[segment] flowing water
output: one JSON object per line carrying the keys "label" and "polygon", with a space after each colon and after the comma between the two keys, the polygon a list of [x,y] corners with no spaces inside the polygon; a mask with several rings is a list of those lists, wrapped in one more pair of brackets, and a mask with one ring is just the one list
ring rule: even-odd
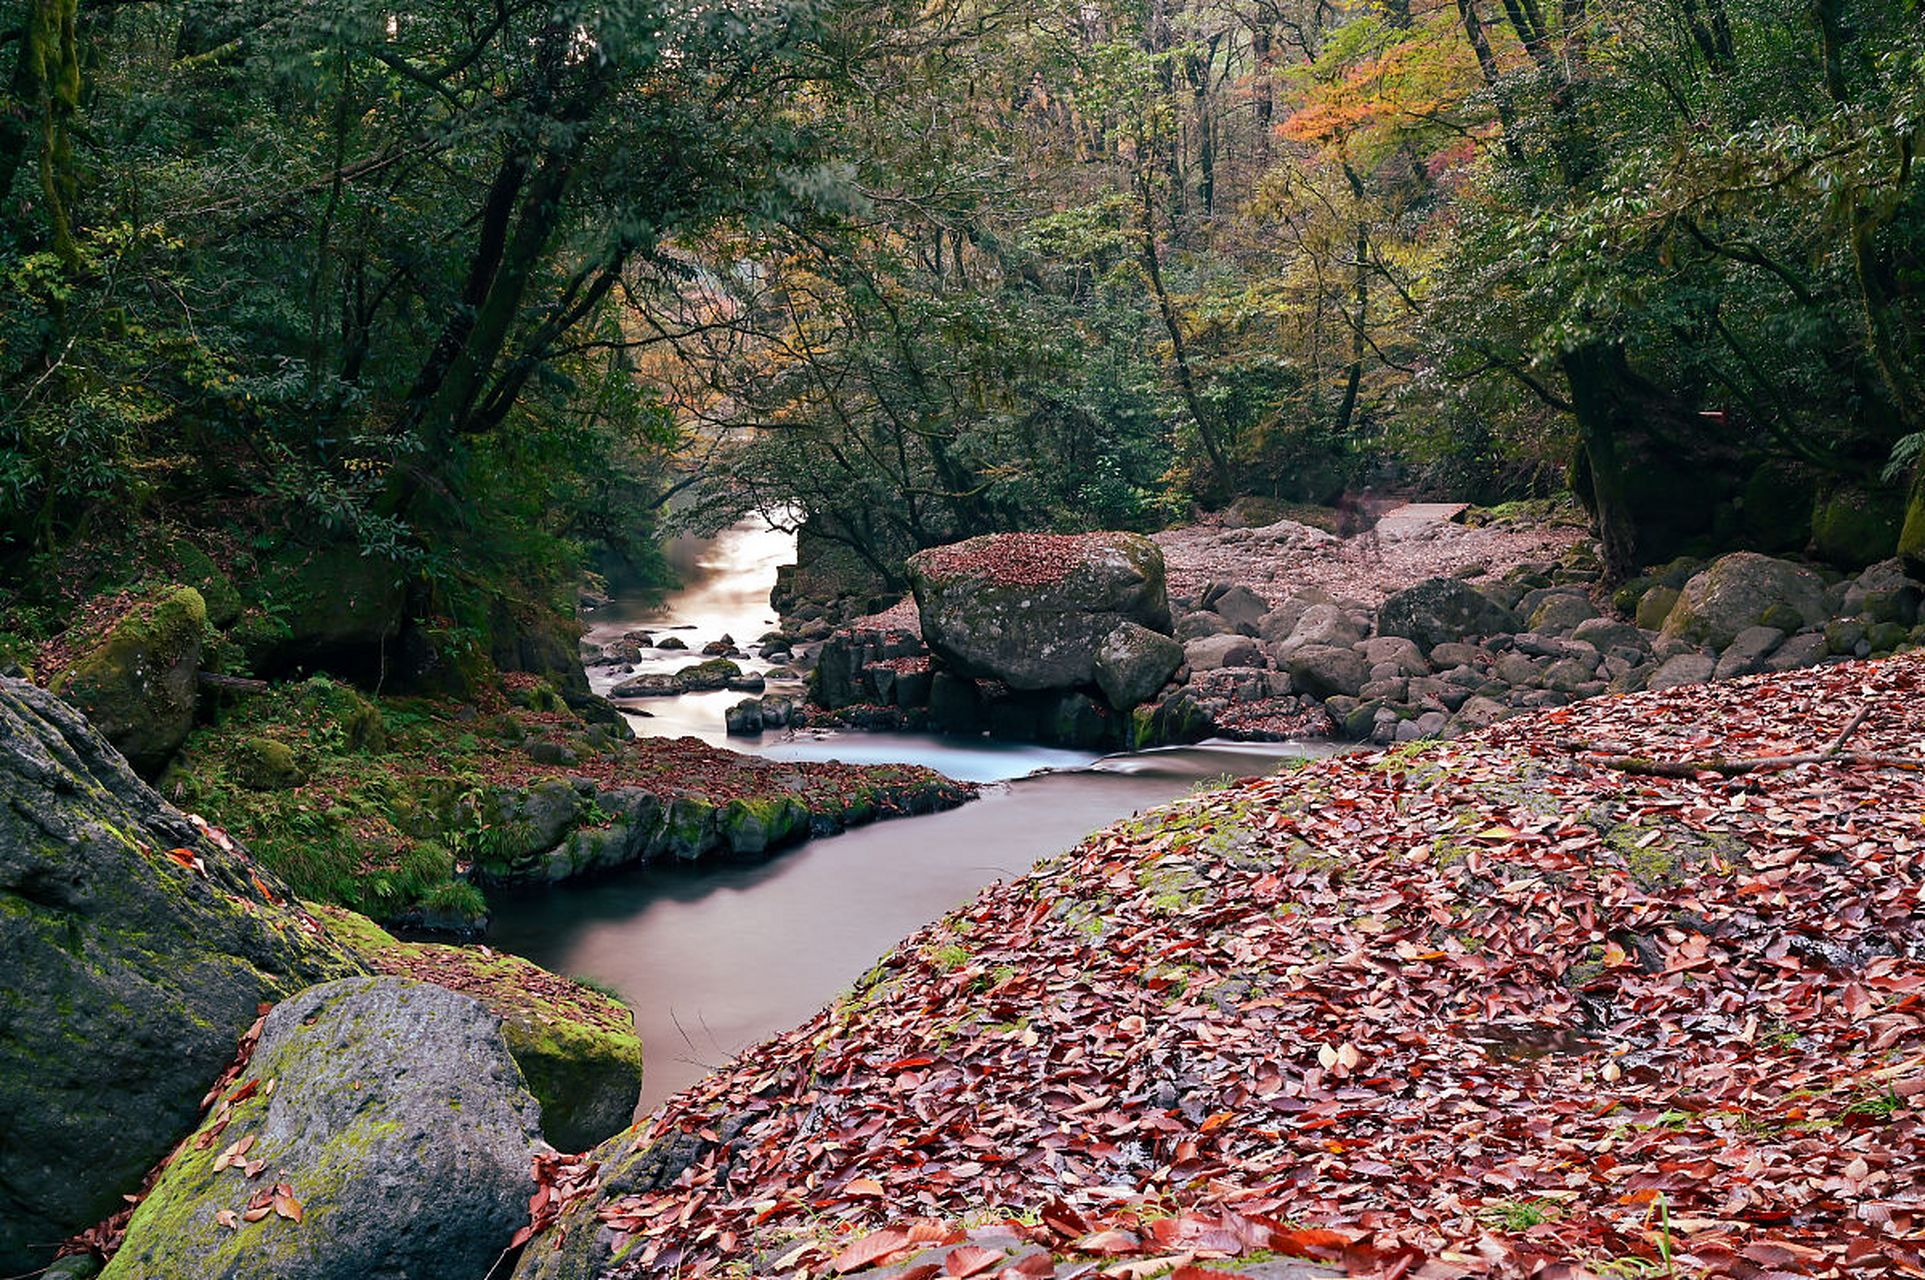
{"label": "flowing water", "polygon": [[[722,710],[743,695],[719,693],[650,700],[651,717],[634,721],[638,734],[692,735],[742,750],[782,757],[920,763],[954,776],[989,783],[982,799],[941,815],[881,822],[760,861],[657,865],[590,882],[498,898],[490,942],[553,969],[611,985],[634,1006],[647,1057],[642,1106],[648,1109],[761,1038],[799,1023],[849,985],[904,936],[966,901],[985,885],[1018,874],[1109,823],[1182,794],[1206,778],[1270,773],[1284,759],[1326,753],[1322,744],[1207,744],[1105,757],[1015,744],[914,734],[766,734],[757,739],[727,738],[721,731]],[[745,646],[776,625],[766,599],[777,566],[794,555],[791,536],[745,525],[679,548],[686,587],[658,608],[612,604],[594,621],[589,638],[617,636],[630,627],[686,637],[694,653],[654,654],[636,669],[671,670],[698,659],[701,643],[727,632]],[[605,689],[623,676],[595,670],[595,687]]]}

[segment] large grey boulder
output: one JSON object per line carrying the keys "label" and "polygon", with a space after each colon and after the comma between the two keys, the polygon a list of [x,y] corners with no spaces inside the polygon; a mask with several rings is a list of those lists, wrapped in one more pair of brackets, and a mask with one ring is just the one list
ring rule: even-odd
{"label": "large grey boulder", "polygon": [[1388,598],[1379,611],[1377,626],[1379,634],[1409,638],[1428,652],[1438,645],[1517,632],[1523,625],[1513,612],[1457,578],[1436,577],[1420,582]]}
{"label": "large grey boulder", "polygon": [[1921,600],[1925,600],[1925,587],[1907,575],[1901,562],[1894,559],[1872,565],[1846,587],[1841,603],[1841,611],[1847,615],[1864,617],[1868,623],[1892,622],[1910,627],[1917,619]]}
{"label": "large grey boulder", "polygon": [[1287,667],[1295,687],[1319,697],[1358,695],[1369,678],[1369,667],[1364,657],[1352,649],[1328,645],[1308,645],[1292,651],[1287,660]]}
{"label": "large grey boulder", "polygon": [[1263,656],[1256,640],[1237,634],[1211,636],[1191,641],[1183,647],[1184,656],[1193,671],[1208,671],[1228,667],[1253,667],[1263,665]]}
{"label": "large grey boulder", "polygon": [[1303,610],[1286,636],[1273,647],[1273,655],[1281,660],[1296,650],[1311,645],[1345,647],[1358,643],[1363,637],[1363,628],[1341,607],[1332,603],[1315,603]]}
{"label": "large grey boulder", "polygon": [[280,999],[312,983],[366,971],[293,901],[287,886],[223,836],[213,836],[163,801],[80,715],[60,699],[23,681],[0,678],[0,1245],[0,1274],[19,1274],[47,1265],[53,1244],[107,1216],[196,1121],[200,1099],[265,1001]]}
{"label": "large grey boulder", "polygon": [[1423,676],[1429,674],[1430,668],[1422,652],[1413,641],[1402,637],[1380,636],[1362,642],[1355,646],[1373,668],[1381,664],[1393,664],[1405,676]]}
{"label": "large grey boulder", "polygon": [[1697,653],[1681,653],[1665,660],[1645,683],[1645,687],[1655,691],[1702,683],[1713,678],[1717,662],[1709,656]]}
{"label": "large grey boulder", "polygon": [[1184,662],[1185,647],[1173,639],[1134,622],[1125,621],[1117,625],[1099,646],[1094,663],[1095,679],[1109,705],[1118,710],[1128,710],[1152,698]]}
{"label": "large grey boulder", "polygon": [[1096,651],[1120,622],[1130,622],[1167,634],[1171,625],[1162,552],[1151,540],[1132,533],[1106,532],[1081,535],[988,535],[911,556],[906,565],[919,610],[922,635],[932,652],[959,675],[1000,680],[1016,690],[1066,689],[1094,683]]}
{"label": "large grey boulder", "polygon": [[1789,630],[1821,623],[1827,616],[1825,582],[1817,573],[1796,564],[1751,552],[1738,552],[1721,557],[1687,582],[1678,599],[1663,621],[1662,636],[1720,650],[1729,647],[1739,633],[1748,627],[1767,625]]}
{"label": "large grey boulder", "polygon": [[[531,1163],[539,1138],[539,1108],[506,1046],[499,1019],[474,998],[407,978],[352,978],[312,988],[277,1006],[268,1017],[249,1067],[201,1129],[212,1138],[188,1142],[132,1217],[123,1247],[103,1274],[103,1280],[191,1277],[224,1280],[358,1280],[375,1277],[415,1280],[479,1280],[527,1220],[527,1200],[535,1189]],[[299,1210],[248,1218],[249,1206],[277,1186]],[[240,1168],[221,1157],[245,1142]]]}

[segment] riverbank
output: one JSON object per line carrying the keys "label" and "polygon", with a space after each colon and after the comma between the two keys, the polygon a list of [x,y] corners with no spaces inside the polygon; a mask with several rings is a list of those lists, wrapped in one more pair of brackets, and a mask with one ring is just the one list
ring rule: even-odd
{"label": "riverbank", "polygon": [[1918,824],[1925,660],[1911,656],[1577,703],[1458,739],[1324,761],[1206,795],[1102,832],[904,940],[846,1000],[755,1049],[594,1154],[601,1171],[523,1257],[521,1278],[717,1273],[844,1274],[912,1258],[955,1237],[930,1221],[999,1229],[991,1270],[1029,1251],[1158,1269],[1238,1256],[1310,1255],[1363,1275],[1383,1264],[1426,1275],[1645,1274],[1752,1275],[1759,1262],[1798,1275],[1871,1261],[1920,1266],[1907,1171],[1919,1162],[1925,1051],[1925,875]]}

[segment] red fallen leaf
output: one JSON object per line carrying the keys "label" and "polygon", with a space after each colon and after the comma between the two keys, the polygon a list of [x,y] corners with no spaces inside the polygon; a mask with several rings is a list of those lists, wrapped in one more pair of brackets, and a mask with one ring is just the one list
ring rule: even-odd
{"label": "red fallen leaf", "polygon": [[1076,1241],[1076,1249],[1081,1252],[1109,1255],[1126,1255],[1139,1251],[1142,1243],[1140,1237],[1130,1232],[1112,1229],[1095,1233]]}
{"label": "red fallen leaf", "polygon": [[1055,1277],[1055,1264],[1050,1255],[1042,1253],[1032,1253],[1012,1266],[1004,1268],[999,1274],[998,1280],[1039,1280],[1043,1277]]}
{"label": "red fallen leaf", "polygon": [[904,1270],[897,1275],[893,1280],[930,1280],[941,1273],[941,1267],[935,1263],[923,1263]]}
{"label": "red fallen leaf", "polygon": [[267,885],[258,874],[250,872],[252,882],[265,901],[270,905],[279,905],[281,900]]}
{"label": "red fallen leaf", "polygon": [[286,1183],[279,1183],[273,1189],[271,1204],[273,1211],[279,1216],[298,1224],[303,1220],[304,1212],[303,1205],[294,1195],[291,1186]]}
{"label": "red fallen leaf", "polygon": [[876,1264],[911,1245],[907,1234],[904,1230],[891,1228],[872,1233],[846,1247],[831,1262],[831,1268],[838,1274],[844,1274]]}
{"label": "red fallen leaf", "polygon": [[845,1184],[843,1192],[846,1196],[853,1197],[879,1198],[885,1194],[885,1189],[881,1183],[872,1178],[858,1177]]}
{"label": "red fallen leaf", "polygon": [[185,848],[176,848],[166,851],[166,856],[178,865],[186,869],[194,871],[204,876],[206,875],[205,865],[193,851]]}
{"label": "red fallen leaf", "polygon": [[942,1265],[944,1273],[959,1280],[980,1274],[1007,1260],[1008,1255],[1001,1251],[965,1244],[951,1249]]}
{"label": "red fallen leaf", "polygon": [[1090,1225],[1074,1208],[1061,1200],[1046,1203],[1040,1214],[1043,1224],[1059,1236],[1067,1240],[1083,1237],[1090,1233]]}
{"label": "red fallen leaf", "polygon": [[1313,1228],[1309,1229],[1286,1229],[1272,1233],[1268,1247],[1278,1252],[1324,1260],[1340,1260],[1351,1242],[1349,1238],[1335,1231]]}
{"label": "red fallen leaf", "polygon": [[260,1087],[259,1079],[249,1081],[227,1097],[229,1104],[240,1102],[252,1097],[259,1091]]}
{"label": "red fallen leaf", "polygon": [[931,1065],[937,1060],[930,1056],[915,1056],[900,1059],[886,1064],[879,1069],[882,1073],[893,1074],[906,1070]]}

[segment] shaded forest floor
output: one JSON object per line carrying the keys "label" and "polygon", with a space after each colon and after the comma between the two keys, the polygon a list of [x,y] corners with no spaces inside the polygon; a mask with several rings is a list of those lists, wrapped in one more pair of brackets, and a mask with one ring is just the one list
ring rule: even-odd
{"label": "shaded forest floor", "polygon": [[[917,1258],[960,1223],[1009,1231],[1013,1255],[942,1260],[951,1275],[996,1269],[1040,1248],[1059,1271],[1131,1276],[1300,1255],[1363,1275],[1917,1275],[1925,1264],[1925,1206],[1917,1181],[1925,1084],[1925,776],[1866,755],[1916,756],[1925,737],[1925,656],[1906,656],[1583,703],[1511,721],[1472,737],[1327,760],[1195,798],[1108,829],[908,938],[845,999],[668,1103],[642,1129],[612,1142],[519,1274],[556,1275],[598,1253],[603,1274],[846,1274]],[[1848,726],[1845,754],[1796,766],[1647,777],[1647,764],[1821,752]]]}

